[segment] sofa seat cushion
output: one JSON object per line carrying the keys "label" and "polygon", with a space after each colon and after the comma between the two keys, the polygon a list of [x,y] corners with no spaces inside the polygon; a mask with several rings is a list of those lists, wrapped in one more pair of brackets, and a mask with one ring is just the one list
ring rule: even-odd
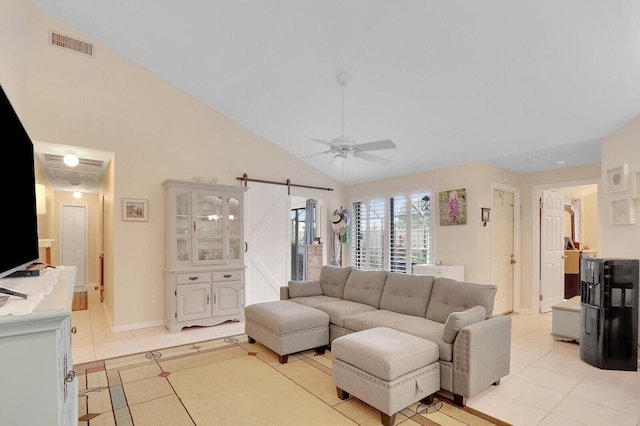
{"label": "sofa seat cushion", "polygon": [[408,315],[386,310],[376,310],[355,314],[345,319],[345,328],[356,332],[382,326],[423,338],[437,344],[439,351],[439,359],[443,361],[452,361],[453,357],[453,344],[445,342],[443,338],[444,324],[411,315]]}
{"label": "sofa seat cushion", "polygon": [[290,301],[304,305],[313,307],[318,304],[321,303],[340,301],[343,299],[322,295],[317,296],[313,296],[299,297],[289,299]]}
{"label": "sofa seat cushion", "polygon": [[480,284],[456,281],[448,278],[439,277],[435,279],[426,314],[427,319],[439,322],[444,324],[451,313],[456,312],[464,311],[477,305],[484,306],[486,313],[486,319],[492,315],[497,288],[497,286],[490,284]]}
{"label": "sofa seat cushion", "polygon": [[427,275],[414,275],[394,272],[388,274],[380,302],[380,309],[422,317],[425,317],[428,303],[433,287],[434,277]]}
{"label": "sofa seat cushion", "polygon": [[331,323],[339,327],[344,327],[344,320],[352,315],[364,312],[373,311],[379,311],[375,308],[366,304],[344,300],[340,300],[338,301],[334,301],[313,305],[314,308],[322,311],[328,314],[330,318],[330,323]]}

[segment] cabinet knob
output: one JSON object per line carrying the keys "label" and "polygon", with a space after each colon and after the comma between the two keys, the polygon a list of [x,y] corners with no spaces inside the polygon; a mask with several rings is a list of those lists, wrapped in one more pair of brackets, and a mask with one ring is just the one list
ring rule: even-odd
{"label": "cabinet knob", "polygon": [[199,277],[197,276],[191,276],[190,275],[189,280],[194,281],[198,280]]}
{"label": "cabinet knob", "polygon": [[230,278],[233,276],[230,274],[226,274],[222,276],[225,278]]}
{"label": "cabinet knob", "polygon": [[71,328],[71,332],[72,334],[76,334],[77,333],[77,329],[75,326]]}
{"label": "cabinet knob", "polygon": [[65,382],[69,383],[74,381],[73,380],[76,378],[76,375],[74,371],[72,370],[65,375]]}

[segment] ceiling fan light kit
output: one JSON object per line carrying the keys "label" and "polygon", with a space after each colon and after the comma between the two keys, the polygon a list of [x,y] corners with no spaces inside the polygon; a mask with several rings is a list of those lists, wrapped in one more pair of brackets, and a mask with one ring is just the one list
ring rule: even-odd
{"label": "ceiling fan light kit", "polygon": [[358,158],[379,164],[384,165],[390,164],[392,160],[372,154],[367,151],[373,151],[389,149],[397,148],[394,142],[388,139],[359,144],[355,139],[344,136],[344,93],[346,85],[350,82],[350,75],[344,72],[337,73],[337,80],[342,89],[342,132],[341,136],[333,138],[329,141],[321,139],[310,139],[313,141],[330,147],[329,150],[317,153],[304,158],[325,154],[333,154],[335,158],[341,158],[345,159],[350,155],[355,158]]}

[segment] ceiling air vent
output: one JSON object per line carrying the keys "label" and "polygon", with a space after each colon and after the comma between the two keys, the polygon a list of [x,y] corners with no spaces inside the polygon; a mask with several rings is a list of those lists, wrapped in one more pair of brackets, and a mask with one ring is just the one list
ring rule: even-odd
{"label": "ceiling air vent", "polygon": [[[104,160],[99,160],[83,158],[79,158],[79,165],[99,167],[100,169],[104,164]],[[44,153],[43,156],[46,162],[63,162],[63,155]]]}
{"label": "ceiling air vent", "polygon": [[49,40],[50,44],[56,46],[75,51],[86,55],[93,56],[93,45],[89,43],[76,39],[51,31],[49,34],[50,35]]}

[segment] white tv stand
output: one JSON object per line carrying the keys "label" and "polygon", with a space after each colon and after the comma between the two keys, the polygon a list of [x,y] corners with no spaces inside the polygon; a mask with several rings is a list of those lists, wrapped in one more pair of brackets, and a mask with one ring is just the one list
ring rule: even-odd
{"label": "white tv stand", "polygon": [[[30,315],[10,315],[0,316],[0,365],[4,366],[0,388],[0,423],[8,425],[78,425],[78,382],[73,371],[73,362],[71,344],[71,306],[76,274],[76,267],[66,267],[58,273],[56,283],[51,291],[35,308]],[[29,277],[23,279],[36,280],[40,277]]]}

